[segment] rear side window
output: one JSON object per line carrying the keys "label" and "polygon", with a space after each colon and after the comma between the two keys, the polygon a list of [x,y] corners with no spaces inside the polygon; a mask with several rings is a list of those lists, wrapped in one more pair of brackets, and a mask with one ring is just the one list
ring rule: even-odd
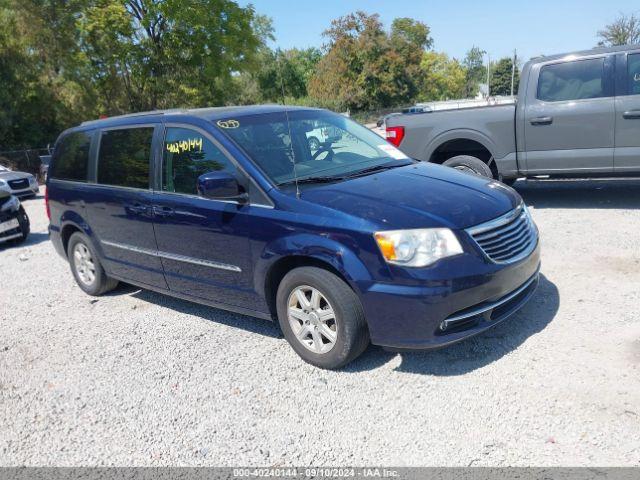
{"label": "rear side window", "polygon": [[68,135],[61,139],[56,148],[54,164],[50,176],[51,178],[84,182],[87,182],[87,176],[91,139],[94,131],[87,132],[76,132]]}
{"label": "rear side window", "polygon": [[98,159],[98,169],[97,182],[101,184],[143,189],[149,189],[150,163],[152,142],[154,127],[145,127],[141,128],[122,129],[102,131]]}
{"label": "rear side window", "polygon": [[162,191],[197,195],[197,180],[200,175],[211,172],[220,171],[226,171],[236,175],[236,168],[228,158],[209,140],[197,131],[186,128],[169,127],[166,131],[164,146],[162,177]]}
{"label": "rear side window", "polygon": [[551,102],[598,98],[605,96],[604,85],[604,58],[598,58],[544,66],[540,72],[537,96],[539,100]]}
{"label": "rear side window", "polygon": [[640,94],[640,54],[630,54],[627,59],[628,65],[628,90],[630,95],[635,95]]}

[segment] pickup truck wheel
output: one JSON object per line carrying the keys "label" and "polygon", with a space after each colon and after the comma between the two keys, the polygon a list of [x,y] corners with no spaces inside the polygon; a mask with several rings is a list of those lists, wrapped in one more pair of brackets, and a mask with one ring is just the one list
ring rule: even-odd
{"label": "pickup truck wheel", "polygon": [[365,350],[369,343],[369,335],[362,306],[356,294],[341,278],[326,270],[315,267],[301,267],[288,272],[279,284],[276,301],[279,324],[286,339],[297,354],[305,361],[320,368],[337,369],[353,360]]}
{"label": "pickup truck wheel", "polygon": [[443,163],[444,166],[451,167],[463,172],[491,178],[493,178],[492,172],[488,165],[481,160],[475,157],[466,155],[461,155],[450,158]]}

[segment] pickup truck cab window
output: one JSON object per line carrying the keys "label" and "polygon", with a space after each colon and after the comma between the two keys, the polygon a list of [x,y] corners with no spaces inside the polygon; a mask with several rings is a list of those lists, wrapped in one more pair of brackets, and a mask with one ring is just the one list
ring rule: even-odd
{"label": "pickup truck cab window", "polygon": [[637,53],[628,55],[627,59],[628,79],[628,91],[630,95],[636,95],[640,94],[640,53]]}
{"label": "pickup truck cab window", "polygon": [[106,130],[102,132],[98,158],[98,183],[108,185],[142,189],[149,189],[151,150],[154,127],[142,127],[137,128]]}
{"label": "pickup truck cab window", "polygon": [[216,146],[199,131],[187,128],[168,127],[164,138],[162,177],[162,190],[168,192],[197,195],[196,185],[198,177],[202,174],[219,171],[225,171],[237,175],[237,169],[221,150]]}
{"label": "pickup truck cab window", "polygon": [[552,102],[598,98],[606,96],[604,86],[604,58],[574,61],[543,66],[540,72],[537,95],[538,100]]}

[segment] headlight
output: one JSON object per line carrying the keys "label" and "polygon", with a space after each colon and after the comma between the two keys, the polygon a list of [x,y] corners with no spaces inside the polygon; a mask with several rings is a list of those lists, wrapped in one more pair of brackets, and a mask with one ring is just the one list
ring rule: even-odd
{"label": "headlight", "polygon": [[7,186],[7,182],[4,180],[0,179],[0,187],[2,187]]}
{"label": "headlight", "polygon": [[29,183],[32,185],[37,185],[37,182],[35,177],[33,176],[32,175],[29,179]]}
{"label": "headlight", "polygon": [[430,265],[441,259],[463,253],[462,248],[456,236],[449,228],[435,228],[433,229],[418,229],[376,232],[374,236],[384,258],[389,263],[410,267],[422,267]]}
{"label": "headlight", "polygon": [[16,211],[18,210],[20,206],[20,202],[17,197],[13,196],[1,207],[0,211],[4,212],[11,211]]}

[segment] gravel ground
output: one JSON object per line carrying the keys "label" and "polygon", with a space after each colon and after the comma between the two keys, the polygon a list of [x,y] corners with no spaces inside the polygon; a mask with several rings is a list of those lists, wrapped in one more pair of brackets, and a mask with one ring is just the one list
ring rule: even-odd
{"label": "gravel ground", "polygon": [[25,246],[0,249],[0,465],[229,465],[395,465],[640,466],[640,181],[635,181],[521,182],[516,186],[531,206],[543,240],[543,276],[538,293],[521,312],[487,334],[440,351],[396,354],[373,347],[343,372],[321,371],[301,362],[281,337],[279,330],[270,323],[127,287],[99,299],[86,296],[74,283],[67,266],[47,240],[43,198],[25,201],[34,231]]}

